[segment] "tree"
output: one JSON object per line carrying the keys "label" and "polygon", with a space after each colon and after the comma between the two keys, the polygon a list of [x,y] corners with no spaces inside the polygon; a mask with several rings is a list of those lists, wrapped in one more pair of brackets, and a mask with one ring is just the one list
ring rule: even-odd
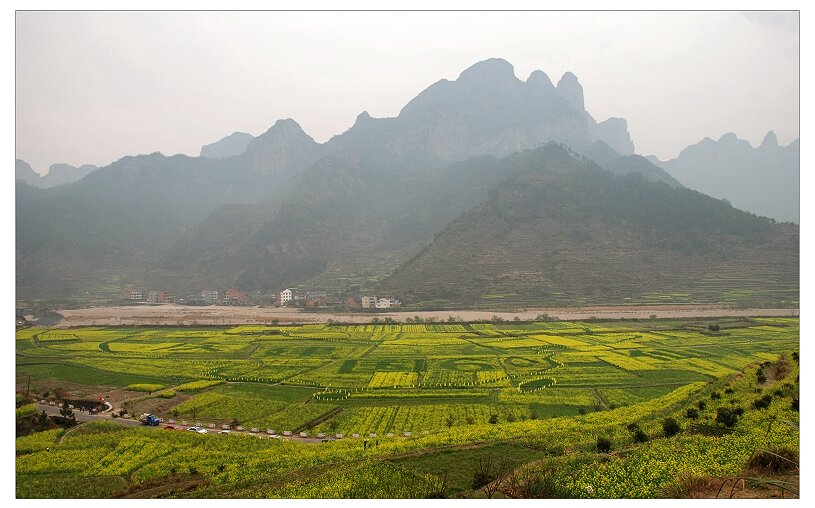
{"label": "tree", "polygon": [[739,416],[742,414],[743,410],[740,408],[736,408],[719,407],[717,410],[717,414],[715,418],[715,421],[729,428],[733,427],[736,423]]}
{"label": "tree", "polygon": [[638,423],[632,423],[626,426],[630,433],[631,432],[634,442],[641,443],[647,442],[649,438],[648,436],[641,428]]}
{"label": "tree", "polygon": [[612,443],[610,439],[601,436],[597,438],[596,446],[597,450],[601,453],[609,453],[612,448]]}
{"label": "tree", "polygon": [[500,488],[510,468],[510,464],[504,459],[496,460],[493,454],[489,453],[480,457],[477,461],[473,476],[472,485],[472,489],[482,489],[488,498],[492,498]]}
{"label": "tree", "polygon": [[712,332],[716,333],[720,331],[720,326],[718,323],[715,323],[708,325],[708,329]]}
{"label": "tree", "polygon": [[47,428],[48,422],[48,417],[45,411],[43,410],[37,415],[36,426],[37,431],[43,431]]}
{"label": "tree", "polygon": [[62,417],[67,426],[75,424],[76,420],[75,416],[72,409],[69,406],[67,401],[63,401],[60,411]]}
{"label": "tree", "polygon": [[662,426],[666,437],[670,437],[675,435],[681,432],[681,427],[677,421],[673,417],[669,417],[663,420]]}

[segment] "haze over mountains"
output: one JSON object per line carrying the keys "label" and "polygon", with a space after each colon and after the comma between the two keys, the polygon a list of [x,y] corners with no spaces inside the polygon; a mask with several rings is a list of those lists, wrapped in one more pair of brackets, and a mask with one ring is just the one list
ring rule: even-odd
{"label": "haze over mountains", "polygon": [[674,159],[664,162],[652,157],[651,162],[665,169],[684,185],[714,197],[728,199],[735,207],[773,218],[779,221],[800,222],[799,191],[800,147],[797,139],[785,147],[779,146],[775,132],[769,131],[759,147],[752,147],[749,142],[740,139],[733,133],[727,133],[717,141],[707,138],[685,149]]}
{"label": "haze over mountains", "polygon": [[34,187],[47,188],[74,182],[80,179],[99,168],[93,165],[83,165],[79,167],[75,167],[67,164],[55,164],[51,165],[47,174],[42,176],[36,172],[24,161],[17,159],[15,162],[15,176],[17,180],[22,180]]}
{"label": "haze over mountains", "polygon": [[[292,119],[280,120],[258,137],[239,132],[201,148],[201,157],[147,155],[124,158],[73,183],[46,189],[31,188],[23,161],[17,162],[17,298],[113,297],[126,285],[151,286],[178,293],[208,287],[234,286],[249,290],[269,291],[292,285],[328,289],[340,295],[382,290],[401,296],[409,303],[436,300],[442,305],[483,305],[493,294],[513,294],[524,303],[619,303],[679,284],[698,301],[720,301],[732,278],[751,272],[758,281],[773,280],[780,299],[797,299],[797,226],[780,226],[688,189],[693,186],[672,173],[694,164],[655,163],[635,154],[625,120],[614,117],[599,123],[585,110],[581,84],[568,72],[554,85],[543,71],[534,71],[525,82],[518,79],[508,61],[489,59],[464,70],[456,81],[441,80],[424,90],[393,118],[373,118],[363,111],[351,128],[320,145]],[[728,280],[710,290],[710,280],[718,274]]]}

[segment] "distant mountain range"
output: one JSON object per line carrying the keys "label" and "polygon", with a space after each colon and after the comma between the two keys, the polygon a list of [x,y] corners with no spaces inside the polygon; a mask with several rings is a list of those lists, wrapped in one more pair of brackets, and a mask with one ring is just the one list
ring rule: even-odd
{"label": "distant mountain range", "polygon": [[734,133],[725,134],[717,141],[707,138],[683,150],[677,158],[664,162],[652,157],[650,161],[666,170],[684,185],[714,197],[726,199],[736,207],[782,221],[798,223],[800,214],[799,195],[800,147],[797,139],[787,146],[779,146],[775,132],[769,131],[760,146],[754,148],[747,141],[739,139]]}
{"label": "distant mountain range", "polygon": [[55,164],[51,165],[47,174],[43,176],[40,175],[31,168],[29,164],[17,158],[15,162],[15,175],[17,180],[21,180],[32,186],[42,188],[49,188],[77,181],[99,168],[97,166],[87,165],[76,167],[66,164]]}
{"label": "distant mountain range", "polygon": [[[149,286],[178,294],[206,287],[235,287],[264,291],[299,285],[352,295],[385,290],[409,303],[434,302],[442,306],[488,306],[499,295],[513,295],[513,304],[621,303],[651,298],[650,293],[677,294],[674,300],[725,301],[735,279],[750,271],[756,281],[775,280],[771,295],[787,302],[797,299],[797,226],[783,227],[683,187],[670,171],[636,154],[624,119],[612,118],[598,124],[583,107],[583,89],[574,75],[566,73],[555,87],[543,71],[534,71],[525,82],[517,79],[509,62],[492,58],[464,70],[456,81],[441,80],[424,90],[393,118],[373,118],[363,111],[349,130],[318,144],[292,119],[280,120],[258,137],[239,132],[201,148],[201,157],[150,155],[126,157],[71,184],[41,190],[26,182],[24,162],[17,161],[16,229],[17,298],[115,297],[125,285]],[[774,244],[773,261],[764,260],[768,244]]]}

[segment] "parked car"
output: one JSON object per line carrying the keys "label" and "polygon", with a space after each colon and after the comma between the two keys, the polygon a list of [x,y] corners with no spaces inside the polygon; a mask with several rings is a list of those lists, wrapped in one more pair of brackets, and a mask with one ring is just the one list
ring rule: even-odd
{"label": "parked car", "polygon": [[168,425],[164,427],[166,428],[164,429],[169,430],[176,430],[176,427],[172,425]]}
{"label": "parked car", "polygon": [[230,434],[230,430],[223,430],[219,431],[219,434],[227,435]]}
{"label": "parked car", "polygon": [[203,428],[199,427],[190,427],[186,430],[196,432],[200,434],[206,434],[207,432],[207,430]]}

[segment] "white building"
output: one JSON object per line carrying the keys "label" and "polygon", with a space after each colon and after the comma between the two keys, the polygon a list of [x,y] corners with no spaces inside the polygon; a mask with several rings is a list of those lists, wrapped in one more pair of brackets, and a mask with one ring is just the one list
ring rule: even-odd
{"label": "white building", "polygon": [[375,304],[375,308],[380,309],[385,309],[393,307],[397,307],[401,305],[400,301],[392,297],[388,298],[383,298],[377,299]]}
{"label": "white building", "polygon": [[361,297],[361,307],[364,308],[375,308],[377,304],[377,300],[376,296],[365,296]]}
{"label": "white building", "polygon": [[283,305],[287,303],[292,301],[295,290],[294,288],[287,288],[279,293],[280,298],[279,299],[280,305]]}

